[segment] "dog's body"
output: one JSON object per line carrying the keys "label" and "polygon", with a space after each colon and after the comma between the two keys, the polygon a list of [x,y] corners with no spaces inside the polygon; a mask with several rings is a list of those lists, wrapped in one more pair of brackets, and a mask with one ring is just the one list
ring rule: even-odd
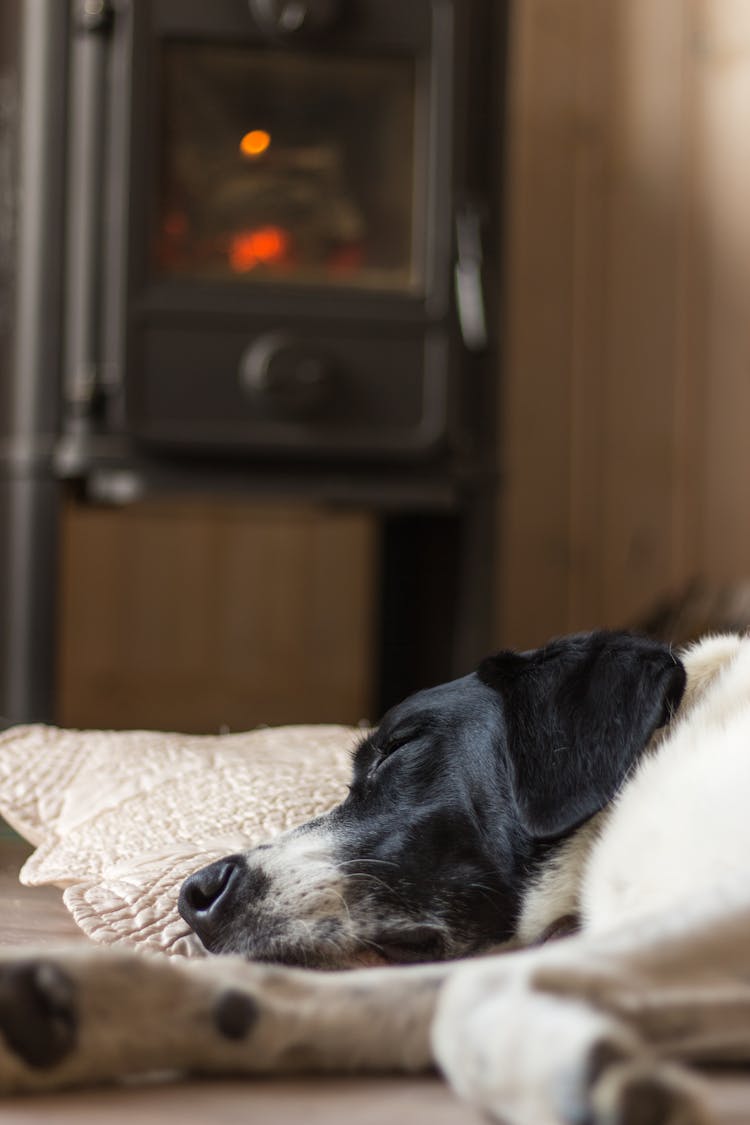
{"label": "dog's body", "polygon": [[[437,1062],[460,1093],[509,1122],[624,1121],[703,1121],[700,1080],[674,1062],[750,1059],[750,640],[732,636],[707,639],[677,660],[666,647],[617,633],[559,640],[538,653],[492,657],[471,677],[417,696],[394,709],[357,751],[351,796],[332,813],[265,846],[196,873],[183,890],[181,907],[209,948],[270,960],[327,966],[422,960],[425,964],[330,973],[262,965],[233,956],[186,964],[85,950],[54,958],[0,961],[0,1088],[34,1090],[162,1068],[208,1072],[419,1069]],[[577,936],[518,952],[455,962],[452,957],[543,941],[574,915],[580,920]]]}

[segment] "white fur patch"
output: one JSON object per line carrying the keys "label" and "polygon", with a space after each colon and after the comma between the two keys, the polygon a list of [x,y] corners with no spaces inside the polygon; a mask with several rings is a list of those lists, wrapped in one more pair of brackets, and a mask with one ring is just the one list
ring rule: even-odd
{"label": "white fur patch", "polygon": [[688,677],[685,699],[655,754],[646,756],[607,814],[606,825],[585,869],[581,892],[582,917],[586,928],[599,931],[614,928],[628,921],[679,909],[724,885],[728,887],[747,876],[750,829],[750,639],[734,636],[711,637],[692,647],[683,657]]}
{"label": "white fur patch", "polygon": [[537,874],[525,892],[521,913],[517,926],[517,936],[521,945],[527,945],[537,941],[547,928],[557,920],[566,916],[578,914],[580,906],[580,895],[583,873],[593,846],[600,833],[601,813],[582,826],[559,850]]}
{"label": "white fur patch", "polygon": [[[339,968],[385,963],[375,940],[384,922],[367,891],[368,880],[378,877],[362,874],[352,874],[347,863],[334,860],[336,840],[335,834],[328,825],[322,823],[293,830],[277,838],[271,843],[244,853],[247,864],[267,877],[268,885],[263,894],[261,909],[265,924],[278,927],[277,935],[283,935],[283,946],[297,949],[309,964],[327,965]],[[407,927],[411,919],[394,916],[388,921],[396,928],[400,923]],[[263,945],[258,952],[251,944],[248,948],[250,955],[268,952]]]}
{"label": "white fur patch", "polygon": [[302,830],[296,829],[284,834],[262,848],[244,853],[249,865],[261,871],[269,880],[269,887],[263,904],[276,912],[310,916],[317,916],[340,911],[343,879],[333,859],[334,839],[329,829],[323,826]]}
{"label": "white fur patch", "polygon": [[750,843],[750,638],[732,634],[705,637],[681,655],[687,674],[686,691],[678,712],[668,727],[658,731],[638,767],[612,804],[569,839],[528,887],[519,923],[519,937],[524,944],[535,941],[554,920],[568,913],[579,913],[585,929],[605,930],[690,901],[718,883],[734,881],[745,872]]}

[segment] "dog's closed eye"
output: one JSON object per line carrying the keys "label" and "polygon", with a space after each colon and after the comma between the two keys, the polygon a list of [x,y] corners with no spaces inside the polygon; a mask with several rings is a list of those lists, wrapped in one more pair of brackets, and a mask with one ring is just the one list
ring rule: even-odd
{"label": "dog's closed eye", "polygon": [[415,738],[417,731],[410,730],[406,731],[395,732],[386,738],[381,745],[376,745],[376,754],[369,767],[366,775],[367,779],[373,777],[378,771],[392,756],[405,747]]}

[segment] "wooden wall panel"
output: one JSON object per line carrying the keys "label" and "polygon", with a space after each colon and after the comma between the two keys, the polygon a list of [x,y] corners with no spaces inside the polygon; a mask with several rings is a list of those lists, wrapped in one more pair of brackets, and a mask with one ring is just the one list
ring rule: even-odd
{"label": "wooden wall panel", "polygon": [[[586,81],[586,62],[596,57],[589,44],[588,0],[536,0],[515,5],[510,50],[509,216],[506,226],[507,323],[504,392],[501,396],[501,451],[504,481],[501,544],[500,635],[505,642],[564,629],[568,618],[570,527],[571,382],[573,371],[574,327],[581,313],[573,282],[577,249],[582,249],[586,234],[574,225],[579,167],[571,154],[591,140],[584,127],[578,130],[579,81]],[[596,122],[589,123],[595,137]]]}
{"label": "wooden wall panel", "polygon": [[374,663],[376,525],[371,517],[356,513],[324,514],[308,508],[193,500],[143,502],[120,510],[68,504],[63,521],[59,723],[69,726],[176,728],[197,731],[249,728],[259,723],[312,722],[354,722],[371,715]]}
{"label": "wooden wall panel", "polygon": [[750,574],[750,518],[747,498],[750,491],[750,441],[747,434],[750,415],[750,5],[743,0],[700,0],[696,39],[700,76],[700,125],[704,255],[703,261],[705,305],[703,309],[705,352],[705,469],[702,513],[701,560],[704,570],[724,578]]}
{"label": "wooden wall panel", "polygon": [[498,578],[497,643],[532,644],[562,630],[633,622],[659,598],[698,576],[713,578],[750,574],[750,522],[745,515],[745,495],[750,477],[750,445],[745,437],[750,397],[750,5],[739,0],[516,0],[511,30],[504,326],[506,346],[500,453],[505,483],[499,514],[502,563]]}
{"label": "wooden wall panel", "polygon": [[597,616],[604,622],[621,623],[634,620],[674,581],[675,549],[672,503],[682,484],[674,475],[674,414],[675,386],[682,376],[676,365],[679,279],[679,244],[684,235],[682,222],[684,185],[685,133],[683,114],[686,5],[682,0],[632,0],[615,5],[608,142],[608,218],[605,248],[605,349],[600,375],[605,387],[603,413],[595,422],[606,437],[601,471],[602,521],[599,531],[602,599]]}

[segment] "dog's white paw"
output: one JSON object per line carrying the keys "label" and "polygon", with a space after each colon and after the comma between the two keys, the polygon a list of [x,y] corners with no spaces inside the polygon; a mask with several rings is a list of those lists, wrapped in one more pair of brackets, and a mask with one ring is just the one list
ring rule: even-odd
{"label": "dog's white paw", "polygon": [[705,1105],[702,1080],[685,1070],[656,1059],[636,1033],[623,1022],[573,996],[546,993],[541,987],[534,966],[508,962],[482,966],[480,962],[456,974],[444,987],[433,1026],[432,1039],[436,1061],[459,1094],[507,1125],[632,1125],[707,1125],[712,1119]]}
{"label": "dog's white paw", "polygon": [[[562,1122],[578,1123],[592,1121],[592,1093],[609,1067],[640,1057],[641,1043],[626,1026],[576,1000],[547,995],[529,988],[525,975],[512,975],[500,989],[496,982],[481,995],[481,974],[468,975],[463,983],[460,974],[446,985],[433,1027],[433,1046],[438,1064],[459,1094],[509,1125],[558,1125]],[[614,1117],[609,1120],[620,1125],[629,1119]]]}

